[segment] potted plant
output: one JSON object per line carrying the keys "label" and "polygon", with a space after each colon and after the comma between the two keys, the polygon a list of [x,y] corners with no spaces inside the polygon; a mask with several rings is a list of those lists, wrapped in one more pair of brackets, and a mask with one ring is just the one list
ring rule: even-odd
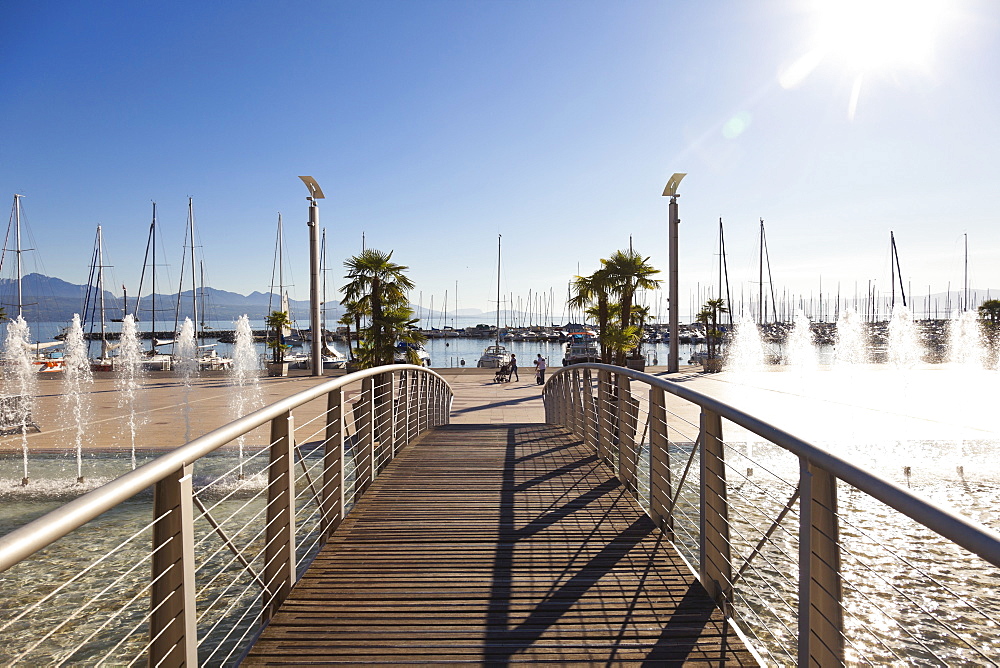
{"label": "potted plant", "polygon": [[720,314],[728,312],[723,299],[708,299],[697,316],[697,321],[706,325],[707,358],[703,360],[703,370],[710,373],[721,372],[723,364],[720,348],[723,334],[718,328],[718,322]]}
{"label": "potted plant", "polygon": [[288,362],[284,359],[285,352],[290,346],[283,342],[283,331],[292,325],[287,311],[273,311],[266,319],[266,324],[269,331],[266,346],[272,350],[271,360],[267,366],[268,376],[288,376]]}

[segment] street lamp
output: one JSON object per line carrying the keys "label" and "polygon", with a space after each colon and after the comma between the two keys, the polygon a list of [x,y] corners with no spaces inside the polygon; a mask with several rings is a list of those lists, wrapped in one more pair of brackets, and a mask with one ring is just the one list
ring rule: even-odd
{"label": "street lamp", "polygon": [[312,176],[298,176],[310,191],[307,199],[310,203],[308,224],[309,230],[310,260],[310,302],[311,360],[312,376],[323,376],[322,352],[324,340],[320,322],[321,303],[320,280],[319,223],[319,213],[317,200],[325,198],[322,190]]}
{"label": "street lamp", "polygon": [[661,196],[670,197],[669,206],[669,334],[668,374],[679,372],[679,311],[678,260],[679,256],[678,241],[679,220],[677,202],[678,195],[677,188],[686,173],[674,173],[668,181]]}

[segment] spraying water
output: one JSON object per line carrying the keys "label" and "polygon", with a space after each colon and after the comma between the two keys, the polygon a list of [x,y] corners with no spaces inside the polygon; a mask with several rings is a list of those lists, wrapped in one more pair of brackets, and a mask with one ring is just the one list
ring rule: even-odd
{"label": "spraying water", "polygon": [[83,483],[82,456],[86,419],[90,412],[90,390],[93,384],[93,376],[87,352],[87,346],[78,314],[74,314],[65,342],[64,400],[67,410],[73,417],[75,427],[74,436],[74,446],[77,468],[77,483]]}
{"label": "spraying water", "polygon": [[963,365],[971,369],[982,369],[986,356],[981,337],[980,326],[977,311],[967,311],[960,314],[955,311],[948,325],[948,349],[947,362]]}
{"label": "spraying water", "polygon": [[185,318],[178,335],[174,350],[174,367],[180,375],[184,388],[185,443],[191,440],[190,410],[190,394],[192,379],[197,375],[198,367],[194,326],[190,318]]}
{"label": "spraying water", "polygon": [[802,310],[798,310],[794,317],[794,326],[787,339],[787,361],[788,365],[800,371],[814,371],[818,366],[818,354],[813,342],[813,336],[809,319],[805,316]]}
{"label": "spraying water", "polygon": [[3,356],[4,362],[3,373],[8,395],[6,410],[13,410],[14,424],[18,424],[22,437],[23,473],[21,485],[26,487],[29,482],[29,456],[27,436],[27,428],[33,424],[32,412],[34,399],[37,394],[37,373],[33,367],[30,345],[30,329],[21,315],[14,319],[10,320],[7,325]]}
{"label": "spraying water", "polygon": [[136,469],[136,439],[138,423],[136,399],[142,382],[142,353],[138,334],[133,314],[124,316],[120,338],[119,354],[114,364],[114,369],[116,384],[119,393],[118,406],[127,410],[130,442],[131,461],[132,469]]}
{"label": "spraying water", "polygon": [[920,362],[923,352],[923,346],[919,331],[910,311],[907,307],[897,304],[893,310],[892,318],[888,327],[888,359],[890,364],[898,370],[910,370]]}
{"label": "spraying water", "polygon": [[764,360],[764,348],[757,325],[751,316],[745,314],[737,324],[733,340],[727,350],[726,369],[742,376],[746,374],[761,370]]}
{"label": "spraying water", "polygon": [[[260,366],[257,353],[253,342],[253,335],[248,316],[244,315],[237,320],[235,328],[235,342],[232,355],[233,361],[230,372],[230,379],[234,390],[231,395],[230,408],[233,419],[237,419],[263,405],[263,399],[259,381]],[[244,447],[245,439],[242,435],[238,438],[239,456],[239,479],[243,480]]]}
{"label": "spraying water", "polygon": [[840,313],[836,326],[836,336],[834,366],[854,365],[865,364],[869,362],[868,345],[868,338],[863,322],[856,310],[851,307],[846,307]]}

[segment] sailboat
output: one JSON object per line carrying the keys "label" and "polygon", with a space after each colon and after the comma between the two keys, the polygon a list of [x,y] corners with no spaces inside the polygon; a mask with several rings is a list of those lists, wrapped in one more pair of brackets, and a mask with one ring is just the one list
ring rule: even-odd
{"label": "sailboat", "polygon": [[482,368],[498,368],[509,363],[511,358],[511,354],[505,347],[500,344],[500,329],[499,325],[500,317],[500,298],[501,276],[501,245],[502,235],[498,235],[497,291],[496,323],[495,336],[495,341],[493,345],[487,346],[477,363],[477,367]]}
{"label": "sailboat", "polygon": [[[11,226],[13,226],[13,236],[15,243],[15,248],[11,249],[6,248],[6,240],[0,256],[0,268],[2,268],[7,251],[14,252],[15,266],[16,314],[7,316],[13,318],[22,317],[25,304],[24,300],[22,280],[23,276],[22,267],[22,253],[26,251],[21,247],[21,221],[22,213],[20,200],[22,195],[15,193],[12,214],[5,239],[11,239]],[[61,353],[53,350],[63,345],[63,341],[54,341],[50,342],[37,342],[31,345],[33,352],[32,363],[35,370],[41,372],[52,372],[64,370],[65,364]]]}
{"label": "sailboat", "polygon": [[100,351],[98,357],[91,359],[91,368],[95,371],[110,371],[113,367],[113,361],[109,352],[115,347],[109,343],[106,322],[106,295],[104,279],[104,255],[102,226],[98,224],[95,240],[87,291],[84,301],[83,316],[83,326],[92,341],[95,327],[99,328]]}
{"label": "sailboat", "polygon": [[[158,347],[172,344],[174,339],[158,339],[156,308],[157,289],[156,278],[157,263],[156,250],[157,226],[157,203],[152,201],[152,219],[150,224],[146,250],[138,288],[136,292],[136,298],[133,316],[137,323],[141,320],[140,313],[141,295],[147,267],[150,269],[151,291],[150,290],[151,322],[149,336],[151,344],[149,350],[145,352],[142,361],[142,367],[147,370],[154,370],[167,371],[171,369],[172,359],[170,355],[159,352]],[[126,312],[128,306],[126,301]]]}
{"label": "sailboat", "polygon": [[346,356],[328,345],[326,338],[327,329],[326,324],[327,306],[327,285],[326,278],[327,270],[326,235],[326,230],[324,227],[322,231],[321,252],[321,275],[323,276],[322,293],[322,307],[321,311],[322,321],[321,325],[322,347],[321,351],[323,368],[336,369],[346,367],[347,361]]}
{"label": "sailboat", "polygon": [[[204,321],[199,331],[199,307],[197,277],[196,273],[194,213],[193,208],[193,198],[189,197],[187,229],[186,233],[188,244],[185,248],[185,255],[190,254],[190,280],[192,307],[192,322],[195,328],[196,348],[198,352],[198,369],[203,370],[221,370],[230,368],[232,364],[232,359],[219,356],[215,348],[218,343],[204,344]],[[179,332],[179,322],[186,258],[182,258],[181,271],[177,308],[175,312],[175,332]],[[202,292],[204,296],[204,285],[201,285]],[[204,273],[202,269],[202,278]]]}

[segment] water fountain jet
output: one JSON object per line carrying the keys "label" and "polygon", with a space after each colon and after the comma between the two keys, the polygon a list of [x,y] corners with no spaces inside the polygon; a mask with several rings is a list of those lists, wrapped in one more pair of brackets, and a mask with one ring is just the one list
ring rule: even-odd
{"label": "water fountain jet", "polygon": [[197,349],[194,326],[190,318],[185,318],[177,337],[177,341],[174,348],[174,368],[179,372],[184,388],[185,443],[192,439],[190,427],[190,392],[193,377],[197,375],[198,368]]}
{"label": "water fountain jet", "polygon": [[132,314],[127,314],[123,320],[120,338],[119,353],[113,366],[117,388],[119,392],[119,407],[127,408],[130,439],[131,461],[133,470],[137,467],[136,456],[137,410],[136,404],[137,394],[142,381],[142,353],[135,321]]}
{"label": "water fountain jet", "polygon": [[93,383],[93,376],[87,352],[87,346],[78,313],[74,315],[65,342],[64,391],[64,401],[69,411],[73,416],[75,426],[74,441],[77,469],[77,484],[85,481],[82,470],[82,454],[85,429],[84,421],[90,410],[89,390]]}
{"label": "water fountain jet", "polygon": [[[235,327],[235,340],[232,356],[233,361],[230,372],[230,381],[235,390],[231,396],[230,409],[234,420],[264,405],[259,380],[260,363],[253,341],[253,335],[248,316],[243,314],[237,321]],[[245,438],[241,436],[237,439],[239,451],[239,467],[238,480],[244,480],[243,470]]]}
{"label": "water fountain jet", "polygon": [[14,403],[15,418],[21,434],[22,442],[23,473],[21,485],[26,486],[30,483],[29,470],[29,458],[27,436],[27,429],[31,425],[34,400],[37,393],[37,376],[33,366],[30,348],[30,329],[21,315],[14,319],[10,320],[7,325],[4,347],[4,375],[7,386],[15,388],[16,396]]}

